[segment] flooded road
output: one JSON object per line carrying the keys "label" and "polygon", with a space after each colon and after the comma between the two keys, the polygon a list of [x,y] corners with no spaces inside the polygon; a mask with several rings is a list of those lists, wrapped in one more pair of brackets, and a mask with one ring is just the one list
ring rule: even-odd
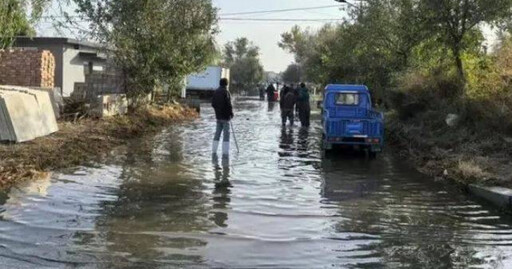
{"label": "flooded road", "polygon": [[321,129],[317,119],[310,129],[290,128],[281,129],[278,107],[254,100],[240,100],[236,106],[237,116],[234,122],[241,153],[232,155],[230,161],[216,160],[211,157],[211,140],[214,129],[213,111],[205,105],[201,119],[191,123],[175,126],[153,138],[137,141],[115,153],[116,157],[101,165],[82,168],[55,175],[50,179],[27,183],[0,195],[0,268],[255,268],[468,268],[512,268],[512,220],[492,208],[470,199],[460,192],[419,174],[388,153],[372,161],[352,156],[321,158],[320,145]]}

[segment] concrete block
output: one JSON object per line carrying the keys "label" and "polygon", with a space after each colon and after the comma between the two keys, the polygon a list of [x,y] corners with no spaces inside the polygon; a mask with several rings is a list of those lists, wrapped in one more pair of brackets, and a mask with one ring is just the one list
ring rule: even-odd
{"label": "concrete block", "polygon": [[0,140],[4,141],[19,142],[23,142],[32,140],[38,137],[45,136],[54,132],[58,131],[58,127],[50,97],[48,91],[32,90],[28,88],[8,86],[0,86],[0,126],[2,130],[0,133]]}
{"label": "concrete block", "polygon": [[125,94],[107,94],[98,96],[97,100],[92,104],[90,114],[97,117],[108,117],[118,115],[125,115],[128,111],[128,102],[127,98]]}
{"label": "concrete block", "polygon": [[469,190],[471,194],[478,197],[488,201],[497,206],[504,208],[511,209],[512,207],[512,189],[501,187],[488,187],[472,184],[469,185]]}

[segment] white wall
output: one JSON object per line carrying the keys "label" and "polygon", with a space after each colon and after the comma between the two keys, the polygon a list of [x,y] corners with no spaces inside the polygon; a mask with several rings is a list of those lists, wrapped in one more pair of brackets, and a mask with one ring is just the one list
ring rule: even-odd
{"label": "white wall", "polygon": [[73,91],[75,82],[85,82],[84,63],[79,56],[79,51],[71,48],[65,48],[63,55],[63,82],[62,91],[64,97],[69,97]]}
{"label": "white wall", "polygon": [[85,82],[85,69],[84,64],[92,61],[94,71],[98,71],[103,70],[103,67],[98,67],[104,65],[104,63],[99,61],[95,61],[85,58],[79,56],[79,50],[68,47],[69,48],[64,48],[63,59],[63,80],[62,91],[64,97],[69,97],[74,90],[75,82]]}

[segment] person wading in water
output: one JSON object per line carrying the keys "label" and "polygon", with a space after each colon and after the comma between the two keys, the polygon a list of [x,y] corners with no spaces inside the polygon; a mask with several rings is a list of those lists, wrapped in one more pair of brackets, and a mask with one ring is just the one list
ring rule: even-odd
{"label": "person wading in water", "polygon": [[310,125],[310,115],[311,111],[310,104],[310,98],[309,91],[306,87],[305,83],[301,83],[299,90],[298,88],[299,95],[297,105],[299,114],[299,118],[301,122],[302,127],[309,127]]}
{"label": "person wading in water", "polygon": [[269,84],[269,85],[266,90],[267,96],[267,98],[268,102],[272,102],[275,101],[274,98],[275,86],[274,88],[273,84]]}
{"label": "person wading in water", "polygon": [[286,87],[284,90],[280,100],[282,123],[283,127],[286,125],[287,119],[290,121],[290,125],[293,126],[294,122],[294,114],[293,116],[294,108],[297,99],[295,94],[290,88]]}
{"label": "person wading in water", "polygon": [[223,157],[229,157],[230,137],[230,121],[234,116],[230,93],[227,88],[229,83],[227,79],[224,78],[220,80],[220,87],[214,92],[212,100],[212,107],[214,108],[217,121],[217,125],[212,146],[212,154],[215,155],[217,154],[217,150],[220,142],[220,138],[221,134],[223,135],[222,152]]}

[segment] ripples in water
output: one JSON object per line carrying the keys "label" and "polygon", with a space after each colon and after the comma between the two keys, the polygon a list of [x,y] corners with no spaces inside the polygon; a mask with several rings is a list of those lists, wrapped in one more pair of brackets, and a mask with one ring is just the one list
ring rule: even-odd
{"label": "ripples in water", "polygon": [[512,235],[511,220],[493,209],[468,199],[463,193],[422,176],[390,155],[384,154],[372,162],[360,156],[347,155],[322,159],[319,146],[321,129],[317,120],[309,130],[298,128],[281,128],[277,105],[243,99],[237,103],[238,113],[234,122],[241,150],[229,160],[211,159],[210,142],[215,122],[210,108],[204,106],[202,118],[196,122],[172,127],[154,138],[131,142],[127,147],[119,149],[108,164],[57,174],[52,178],[23,184],[0,196],[0,267],[23,268],[57,268],[80,267],[90,268],[191,267],[278,267],[322,268],[333,267],[364,268],[461,268],[472,267],[491,268],[511,266]]}

